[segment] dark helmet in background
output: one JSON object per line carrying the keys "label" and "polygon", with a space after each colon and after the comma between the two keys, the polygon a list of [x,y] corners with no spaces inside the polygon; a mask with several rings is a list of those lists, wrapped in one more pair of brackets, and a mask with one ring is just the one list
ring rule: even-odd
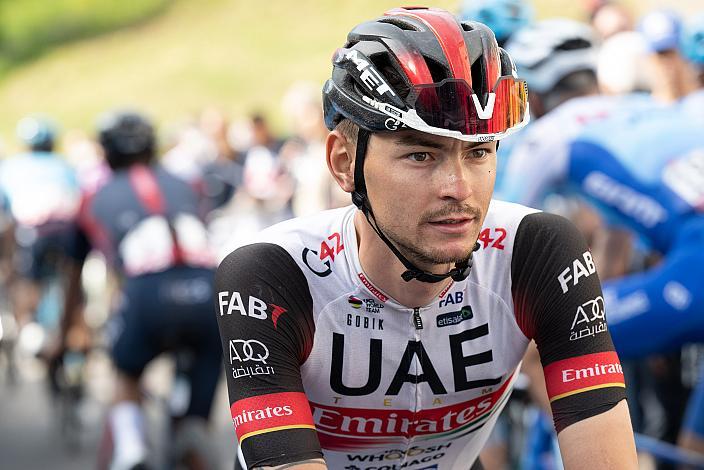
{"label": "dark helmet in background", "polygon": [[97,122],[98,140],[104,150],[106,160],[111,168],[116,169],[129,166],[135,163],[147,163],[154,158],[156,147],[156,141],[154,129],[149,119],[139,113],[132,111],[112,111],[101,116]]}

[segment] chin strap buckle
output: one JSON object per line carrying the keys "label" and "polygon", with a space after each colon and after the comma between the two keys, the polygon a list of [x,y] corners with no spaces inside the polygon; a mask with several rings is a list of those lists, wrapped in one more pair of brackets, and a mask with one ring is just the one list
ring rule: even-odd
{"label": "chin strap buckle", "polygon": [[418,277],[422,274],[422,272],[418,270],[407,270],[403,272],[401,276],[404,281],[408,282]]}

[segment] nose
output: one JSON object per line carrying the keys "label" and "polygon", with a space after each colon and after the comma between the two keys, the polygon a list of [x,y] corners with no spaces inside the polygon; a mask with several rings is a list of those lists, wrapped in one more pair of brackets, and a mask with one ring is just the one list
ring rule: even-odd
{"label": "nose", "polygon": [[449,200],[461,202],[467,200],[472,194],[472,186],[469,170],[461,157],[457,157],[447,158],[443,165],[438,166],[438,175],[437,179],[439,187],[439,196],[444,200]]}

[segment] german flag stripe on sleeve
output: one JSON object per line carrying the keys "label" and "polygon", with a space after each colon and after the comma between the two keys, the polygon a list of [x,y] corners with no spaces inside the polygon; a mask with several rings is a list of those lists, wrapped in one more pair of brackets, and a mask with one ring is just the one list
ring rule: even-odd
{"label": "german flag stripe on sleeve", "polygon": [[614,387],[625,387],[625,382],[621,365],[615,351],[606,351],[557,361],[546,366],[544,371],[549,400],[553,402],[565,397],[601,388]]}
{"label": "german flag stripe on sleeve", "polygon": [[241,399],[231,405],[231,413],[236,434],[240,443],[246,438],[257,435],[281,430],[299,428],[315,429],[310,407],[308,400],[305,394],[301,392],[284,392],[257,396]]}

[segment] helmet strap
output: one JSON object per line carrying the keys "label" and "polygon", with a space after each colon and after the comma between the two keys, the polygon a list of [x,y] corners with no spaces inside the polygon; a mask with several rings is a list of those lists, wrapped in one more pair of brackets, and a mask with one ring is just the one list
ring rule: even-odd
{"label": "helmet strap", "polygon": [[362,211],[368,223],[406,269],[401,276],[404,281],[408,282],[414,279],[427,283],[437,283],[451,277],[455,282],[461,282],[469,276],[473,263],[473,252],[478,250],[480,246],[476,241],[473,249],[466,258],[456,263],[454,268],[444,274],[437,274],[425,271],[417,267],[401,253],[398,249],[382,232],[377,223],[367,196],[363,169],[364,161],[371,132],[359,127],[356,150],[354,175],[355,189],[352,193],[352,200],[356,207]]}

